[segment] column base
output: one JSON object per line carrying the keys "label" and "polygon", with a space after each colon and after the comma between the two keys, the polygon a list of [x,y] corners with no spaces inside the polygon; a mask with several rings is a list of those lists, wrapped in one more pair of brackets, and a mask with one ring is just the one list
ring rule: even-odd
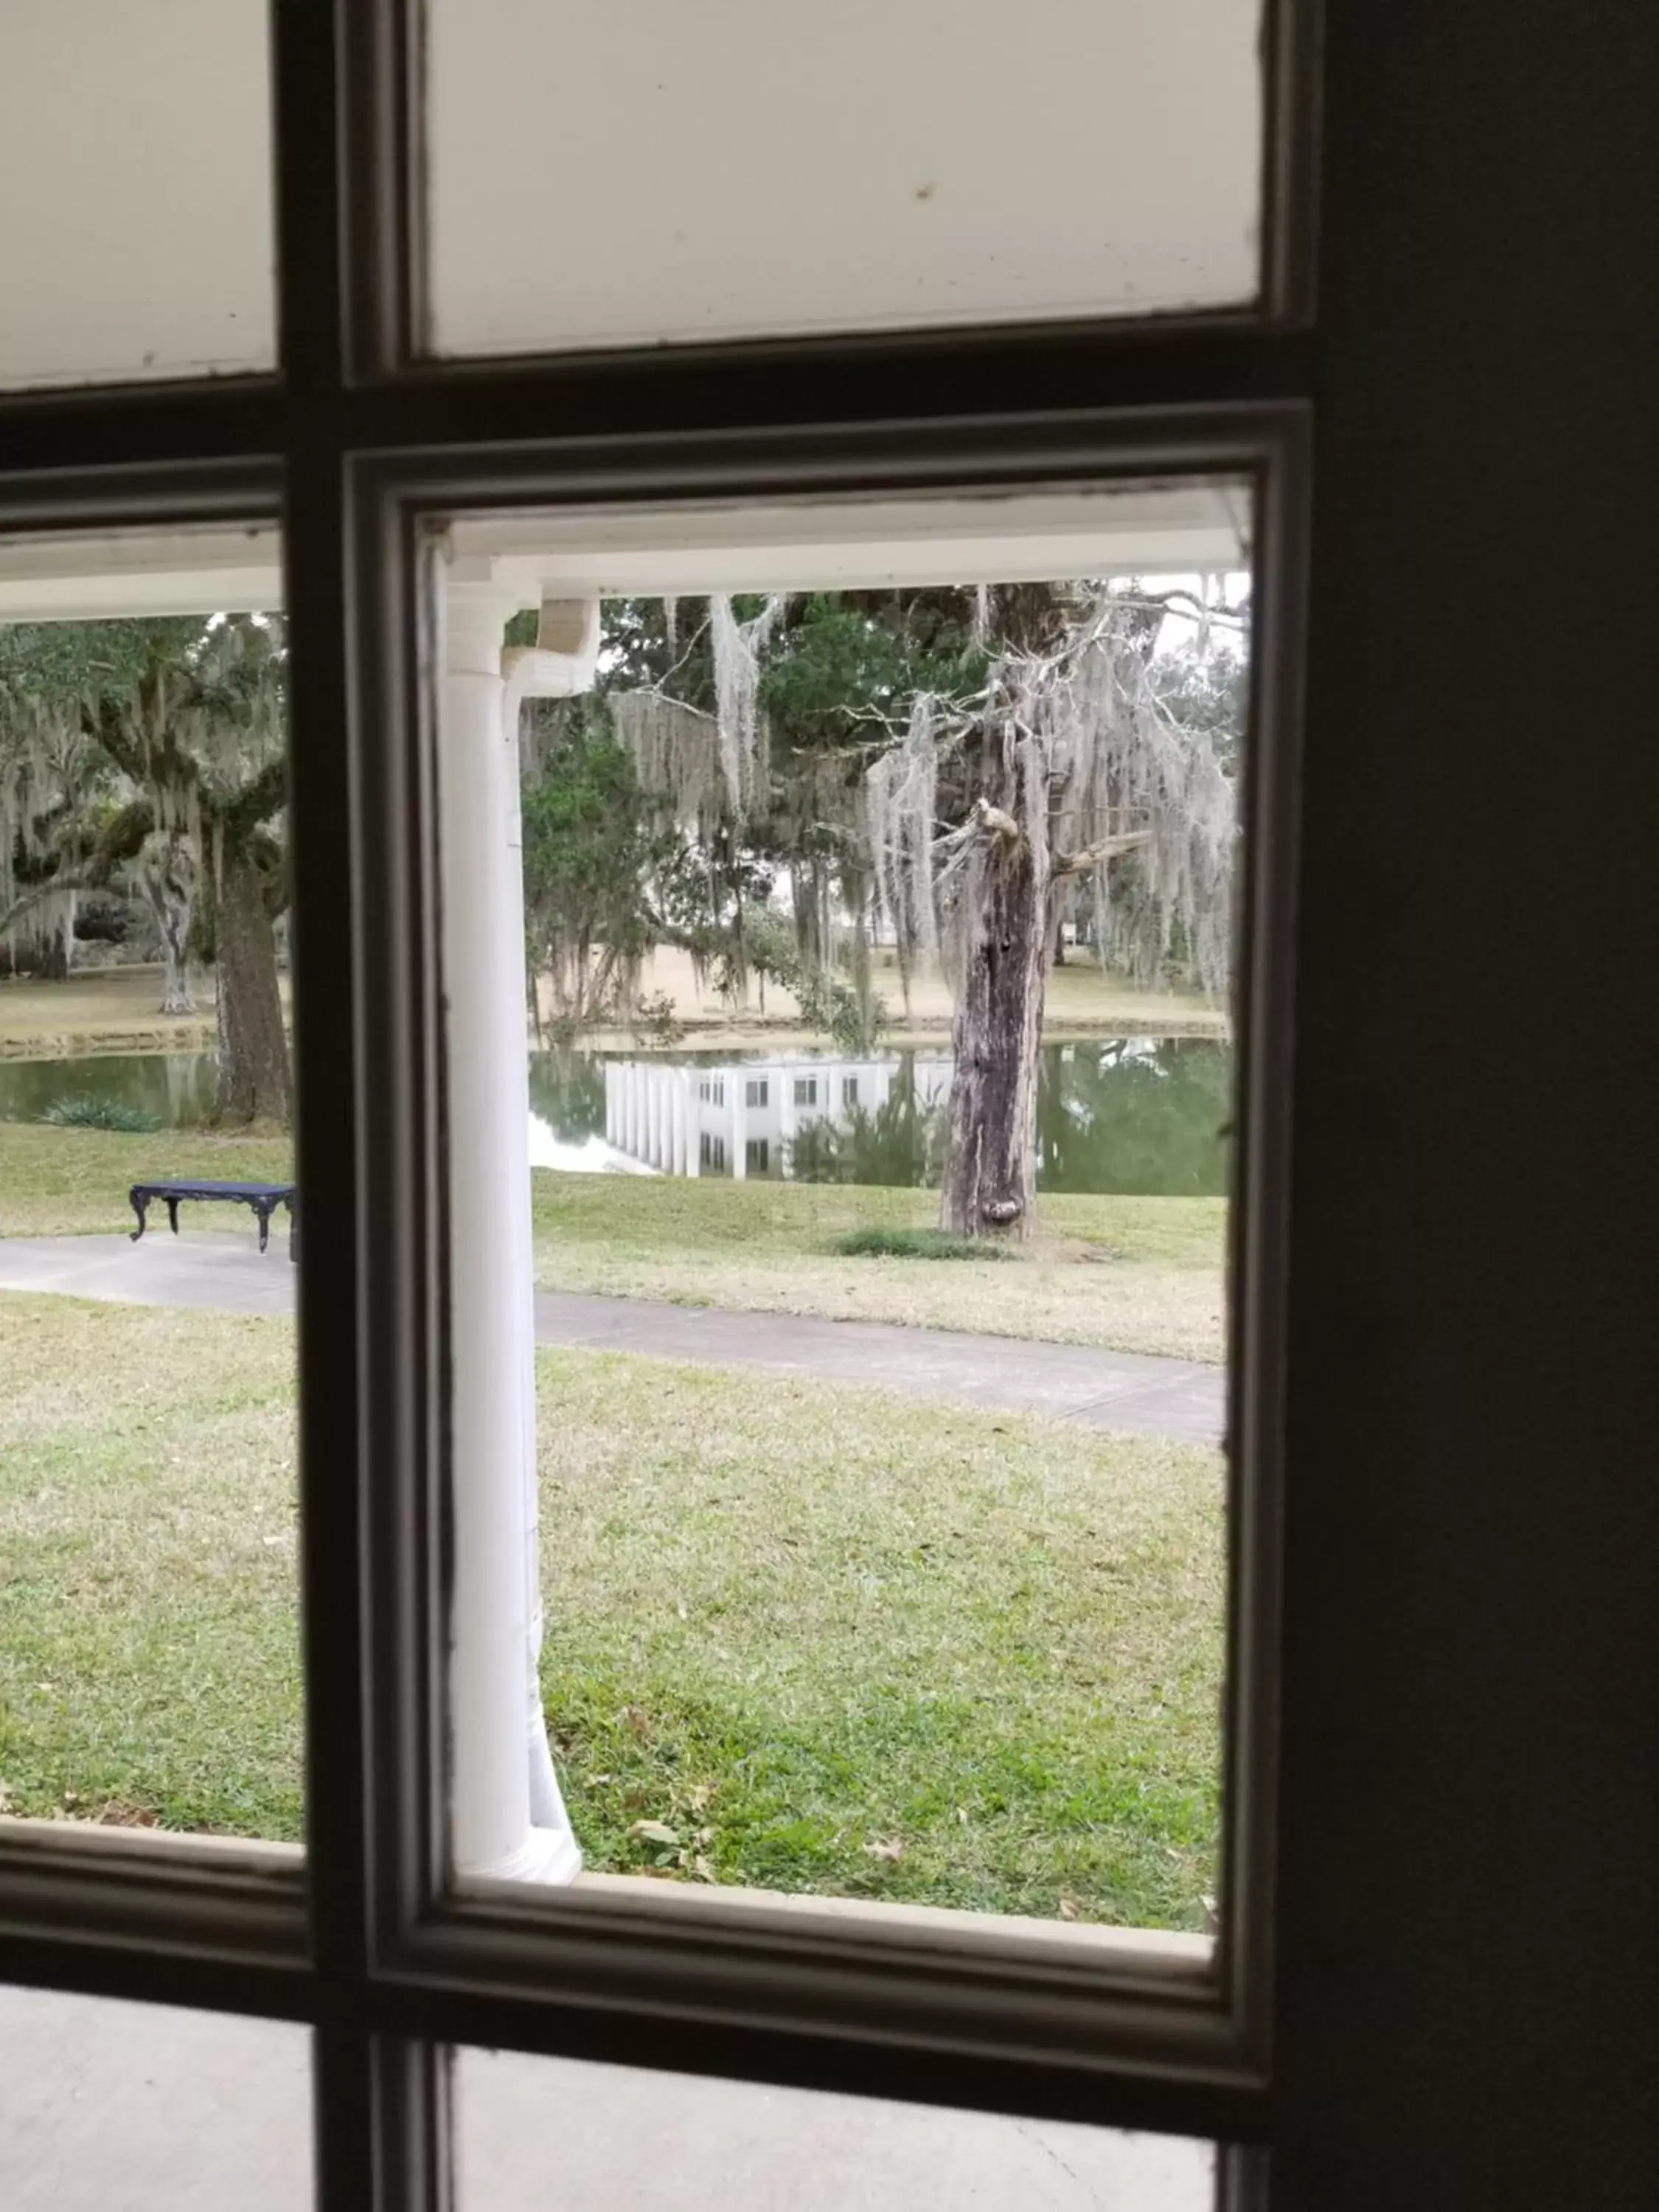
{"label": "column base", "polygon": [[517,1849],[504,1856],[486,1863],[459,1866],[456,1873],[461,1881],[502,1881],[530,1882],[550,1886],[568,1886],[581,1871],[583,1854],[568,1829],[530,1828]]}

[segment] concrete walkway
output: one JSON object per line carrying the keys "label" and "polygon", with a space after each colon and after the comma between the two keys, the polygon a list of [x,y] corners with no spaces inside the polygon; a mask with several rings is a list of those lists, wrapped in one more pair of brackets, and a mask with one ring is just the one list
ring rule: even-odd
{"label": "concrete walkway", "polygon": [[[584,2063],[468,2051],[459,2057],[455,2089],[458,2203],[471,2212],[1211,2212],[1214,2171],[1209,2147],[1193,2142]],[[0,2204],[17,2212],[304,2212],[311,2206],[308,2035],[293,2026],[0,1986]]]}
{"label": "concrete walkway", "polygon": [[[627,1298],[538,1291],[535,1310],[538,1341],[717,1365],[759,1368],[879,1388],[987,1410],[1040,1414],[1108,1431],[1166,1435],[1197,1442],[1218,1442],[1224,1422],[1224,1378],[1220,1369],[1178,1360],[1017,1339],[775,1313],[736,1312]],[[292,1311],[295,1273],[279,1232],[262,1257],[250,1235],[200,1232],[172,1236],[163,1229],[135,1243],[124,1236],[0,1240],[0,1290],[48,1291],[105,1300],[267,1313]]]}

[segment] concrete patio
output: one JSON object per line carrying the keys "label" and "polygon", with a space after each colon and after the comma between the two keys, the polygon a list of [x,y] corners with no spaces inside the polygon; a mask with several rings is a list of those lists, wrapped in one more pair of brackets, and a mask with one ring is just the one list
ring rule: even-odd
{"label": "concrete patio", "polygon": [[[465,2052],[457,2063],[458,2197],[467,2212],[1212,2212],[1212,2162],[1209,2147],[1185,2142],[512,2055]],[[0,2203],[15,2212],[306,2212],[311,2203],[307,2035],[291,2026],[0,1987]]]}

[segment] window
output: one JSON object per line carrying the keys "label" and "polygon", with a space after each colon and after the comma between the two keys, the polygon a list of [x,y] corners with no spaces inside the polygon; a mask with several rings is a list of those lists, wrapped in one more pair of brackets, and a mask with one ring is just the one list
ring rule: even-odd
{"label": "window", "polygon": [[[1052,74],[1051,122],[1013,178],[994,185],[954,125],[979,96],[981,58],[1006,32],[994,0],[974,0],[893,36],[893,20],[872,0],[853,0],[832,16],[737,0],[695,32],[676,0],[569,18],[523,13],[511,0],[428,0],[427,127],[432,343],[439,354],[466,355],[1089,314],[1134,314],[1248,301],[1259,288],[1254,251],[1261,142],[1257,0],[1212,0],[1193,25],[1128,6],[1048,0],[1041,36],[1068,64]],[[637,143],[636,158],[613,186],[607,240],[527,238],[509,256],[491,211],[501,206],[568,204],[623,137]],[[547,106],[574,80],[587,94],[557,134],[540,128]],[[633,102],[634,42],[655,57],[643,115]],[[1113,205],[1117,220],[1093,229],[1073,218],[1082,204]],[[848,127],[869,151],[850,173],[840,155]],[[750,147],[753,163],[707,158],[710,143]],[[1177,139],[1196,150],[1175,171],[1162,158]],[[505,50],[516,58],[505,82],[488,58]]]}
{"label": "window", "polygon": [[817,1081],[815,1078],[794,1078],[793,1085],[793,1103],[797,1106],[815,1106],[817,1103]]}
{"label": "window", "polygon": [[9,303],[0,335],[0,386],[186,378],[275,368],[268,28],[262,0],[167,0],[121,8],[71,0],[66,5],[9,9],[0,50],[0,201],[14,209],[34,204],[51,178],[52,220],[8,222],[0,234],[0,295]]}
{"label": "window", "polygon": [[[289,1112],[293,1015],[286,711],[290,680],[278,531],[255,501],[236,526],[0,539],[0,840],[7,927],[0,964],[10,1050],[34,1024],[33,1050],[0,1068],[0,1148],[11,1231],[58,1232],[0,1262],[0,1385],[13,1425],[0,1460],[0,1519],[9,1578],[0,1650],[4,1808],[17,1815],[299,1844],[304,1820],[296,1475],[295,1222]],[[66,1170],[76,1193],[49,1195]]]}
{"label": "window", "polygon": [[[1641,654],[1582,652],[1572,665],[1574,787],[1595,816],[1560,836],[1560,682],[1538,681],[1548,641],[1598,635],[1626,508],[1609,499],[1647,394],[1626,236],[1597,209],[1645,204],[1649,77],[1608,34],[1547,41],[1492,0],[1437,9],[520,10],[506,0],[6,9],[0,31],[0,571],[17,548],[96,538],[122,616],[125,533],[268,532],[279,512],[289,639],[297,1157],[298,1520],[285,1533],[228,1508],[226,1542],[292,1542],[303,1657],[303,1861],[291,1843],[0,1813],[3,1969],[33,1993],[222,2023],[188,2063],[194,2091],[240,2027],[305,2037],[319,2211],[449,2212],[451,2146],[480,2205],[513,2185],[479,2163],[475,2067],[626,2069],[890,2100],[852,2123],[872,2140],[906,2106],[1248,2146],[1220,2156],[1228,2212],[1267,2202],[1264,2154],[1285,2145],[1285,2212],[1347,2175],[1377,2203],[1501,2202],[1530,2172],[1561,2203],[1613,2203],[1652,2167],[1640,2094],[1589,2097],[1596,2080],[1642,2078],[1653,1951],[1632,1901],[1646,1838],[1629,1778],[1645,1771],[1627,1657],[1649,1625],[1645,1372],[1600,1291],[1642,1279],[1645,1212],[1597,1177],[1641,1154],[1630,1023],[1651,1017],[1606,949],[1626,941],[1652,811],[1630,775],[1649,683]],[[525,1724],[537,1591],[520,1573],[537,1223],[526,1188],[527,1087],[471,1047],[560,1017],[526,1005],[506,895],[522,831],[500,714],[591,647],[584,550],[603,526],[599,585],[753,605],[787,588],[826,599],[944,502],[998,511],[947,580],[1083,578],[1057,544],[1094,543],[1087,507],[1132,487],[1182,538],[1222,486],[1254,577],[1234,1088],[1224,1741],[1214,1942],[907,1915],[872,1931],[866,1899],[721,1895],[700,1881],[698,1807],[627,1809],[687,1863],[538,1887],[569,1872]],[[568,966],[572,988],[599,985],[612,1054],[658,1077],[586,1085],[568,1141],[605,1146],[592,1184],[637,1192],[695,1158],[739,1192],[753,1304],[775,1300],[766,1245],[797,1162],[698,1128],[690,1062],[672,1061],[628,960]],[[827,1273],[949,1275],[945,1296],[988,1302],[1018,1266],[931,1241],[860,1257],[833,1182],[794,1185]],[[1518,1081],[1495,1107],[1491,1043],[1541,1004],[1597,1071],[1592,1163],[1577,1088]],[[894,1565],[933,1568],[861,1521],[842,1531],[849,1602],[890,1607]],[[939,1012],[886,998],[918,1113],[944,1097]],[[1108,1395],[1133,1413],[1146,1353],[1065,1360],[1080,1413]],[[745,884],[743,951],[799,948],[790,886]],[[778,1064],[769,1032],[729,1025],[713,976],[689,1049]],[[610,1502],[653,1534],[654,1468],[697,1455],[694,1413]],[[129,1177],[90,1130],[88,1166],[49,1194],[119,1210]],[[1121,1246],[1072,1255],[1110,1300],[1135,1267],[1163,1263]],[[806,1433],[781,1355],[753,1429]],[[106,1387],[136,1436],[143,1316]],[[927,1741],[915,1668],[896,1664],[894,1741]],[[239,1455],[244,1376],[213,1397],[221,1473]],[[678,1343],[755,1332],[696,1303],[673,1308]],[[842,1357],[873,1324],[773,1315]],[[457,1497],[488,1500],[493,1565],[451,1520]],[[785,1599],[793,1531],[786,1498],[763,1527]],[[11,1247],[51,1230],[0,1177]],[[993,1404],[1017,1340],[978,1354],[971,1380]],[[76,1412],[37,1376],[20,1419],[63,1423]],[[1067,1769],[1033,1738],[988,1778]],[[933,839],[925,787],[910,787],[911,872]],[[896,1838],[872,1836],[860,1871],[897,1886]],[[1137,1062],[1094,1060],[1103,1097],[1138,1090]],[[1045,1546],[1010,1547],[1013,1586],[1052,1570]],[[640,1635],[687,1627],[669,1582]],[[640,1716],[604,1681],[602,1719],[634,1739]],[[1062,1642],[1026,1654],[1034,1685],[1065,1675]],[[1583,2055],[1559,2075],[1534,2063],[1548,2034]],[[977,1453],[988,1495],[1030,1468]],[[705,1463],[716,1556],[734,1525]],[[27,618],[62,619],[37,562]],[[1053,1465],[1084,1425],[1042,1416]],[[118,1732],[174,1725],[126,1701]],[[1143,543],[1135,574],[1158,576],[1170,540]],[[1572,1298],[1539,1298],[1540,1249]]]}
{"label": "window", "polygon": [[769,1141],[766,1138],[747,1139],[745,1145],[745,1164],[748,1173],[763,1175],[769,1171]]}
{"label": "window", "polygon": [[842,1078],[842,1103],[844,1108],[855,1107],[859,1102],[859,1078],[854,1074]]}

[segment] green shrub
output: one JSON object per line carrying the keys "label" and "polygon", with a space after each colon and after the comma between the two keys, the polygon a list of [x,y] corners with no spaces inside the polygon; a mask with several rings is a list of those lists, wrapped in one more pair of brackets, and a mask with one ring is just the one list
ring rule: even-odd
{"label": "green shrub", "polygon": [[62,1097],[48,1105],[40,1117],[43,1121],[60,1127],[89,1128],[133,1133],[150,1133],[162,1127],[159,1119],[141,1108],[121,1100],[82,1094]]}
{"label": "green shrub", "polygon": [[937,1230],[866,1226],[836,1240],[830,1249],[839,1254],[854,1256],[883,1256],[930,1260],[1000,1261],[1008,1256],[1006,1249],[999,1243]]}

